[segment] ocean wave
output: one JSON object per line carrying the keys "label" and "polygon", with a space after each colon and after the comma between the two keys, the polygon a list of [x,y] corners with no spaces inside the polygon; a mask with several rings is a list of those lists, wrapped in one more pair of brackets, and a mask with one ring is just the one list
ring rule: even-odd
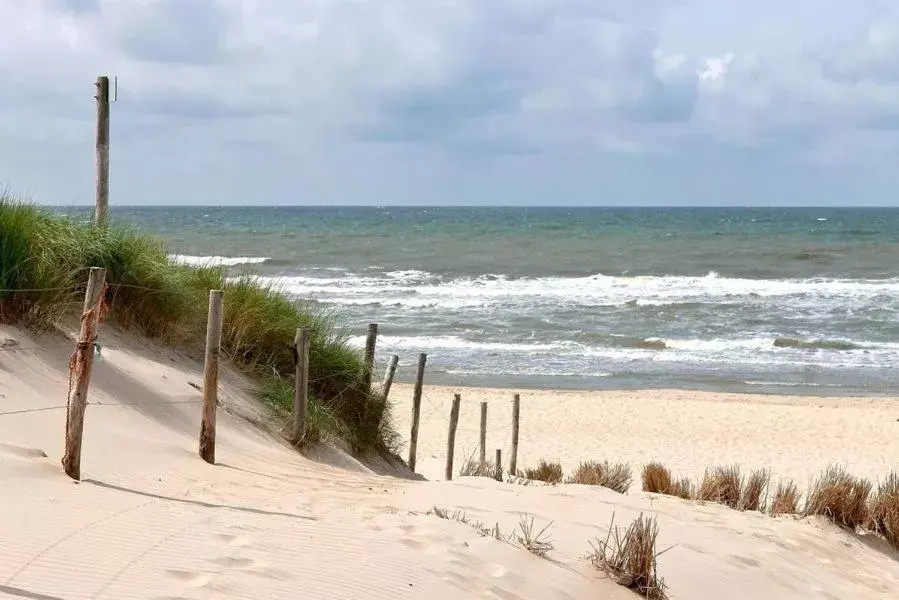
{"label": "ocean wave", "polygon": [[249,264],[261,264],[271,260],[269,257],[236,257],[214,256],[203,256],[181,255],[170,255],[169,259],[176,264],[194,266],[233,266]]}
{"label": "ocean wave", "polygon": [[779,348],[816,349],[829,350],[854,350],[863,349],[864,346],[853,342],[842,340],[804,340],[786,337],[777,337],[773,343],[774,347]]}

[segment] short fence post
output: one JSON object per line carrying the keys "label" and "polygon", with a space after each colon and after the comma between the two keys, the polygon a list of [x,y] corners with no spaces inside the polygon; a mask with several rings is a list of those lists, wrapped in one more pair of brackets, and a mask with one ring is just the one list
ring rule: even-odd
{"label": "short fence post", "polygon": [[410,469],[414,472],[416,464],[417,454],[417,445],[419,430],[420,413],[424,373],[427,358],[427,354],[421,353],[419,357],[417,376],[413,396],[413,405],[408,464]]}
{"label": "short fence post", "polygon": [[62,463],[65,473],[75,480],[80,480],[80,466],[84,419],[100,315],[104,295],[106,269],[93,267],[90,270],[81,319],[79,337],[75,348],[70,375],[70,389],[67,401],[67,416],[65,434],[65,450]]}
{"label": "short fence post", "polygon": [[291,442],[296,446],[302,441],[306,433],[307,417],[308,389],[309,361],[310,340],[309,329],[305,328],[298,328],[295,337],[295,381],[294,400],[292,413],[293,425],[291,436]]}
{"label": "short fence post", "polygon": [[223,312],[223,290],[210,290],[208,313],[204,367],[203,404],[202,419],[199,446],[199,454],[209,464],[215,464],[216,414],[218,395],[218,378]]}
{"label": "short fence post", "polygon": [[390,391],[397,367],[399,358],[397,355],[393,355],[390,362],[385,382],[384,383],[382,393],[384,399],[387,399]]}
{"label": "short fence post", "polygon": [[509,471],[512,476],[517,476],[517,461],[518,453],[519,431],[520,407],[520,396],[516,393],[513,398],[512,423],[512,439],[511,454],[509,466]]}
{"label": "short fence post", "polygon": [[501,449],[496,449],[496,455],[495,462],[496,460],[495,469],[495,473],[494,478],[498,481],[502,481],[502,475],[503,471],[502,468],[502,464]]}
{"label": "short fence post", "polygon": [[378,324],[369,324],[364,356],[363,366],[364,388],[367,392],[371,387],[372,375],[374,364],[375,351],[378,332]]}
{"label": "short fence post", "polygon": [[461,394],[455,394],[451,410],[447,444],[447,450],[445,474],[445,480],[450,481],[453,477],[453,467],[456,431],[459,417],[461,397]]}
{"label": "short fence post", "polygon": [[479,445],[480,454],[479,456],[480,460],[479,464],[482,470],[486,463],[486,438],[487,416],[487,402],[481,402],[480,409],[480,432]]}

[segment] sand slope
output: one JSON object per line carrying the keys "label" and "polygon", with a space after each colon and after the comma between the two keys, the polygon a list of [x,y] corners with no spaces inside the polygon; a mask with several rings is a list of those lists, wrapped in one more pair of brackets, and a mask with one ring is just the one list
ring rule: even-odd
{"label": "sand slope", "polygon": [[[62,474],[60,466],[69,344],[57,337],[34,338],[14,329],[0,328],[0,565],[0,598],[338,598],[549,598],[635,598],[632,594],[600,576],[581,559],[591,538],[601,535],[613,511],[622,522],[642,510],[660,515],[663,545],[678,544],[660,559],[673,598],[888,598],[899,588],[899,562],[879,544],[864,541],[825,523],[770,518],[635,494],[626,497],[604,490],[579,487],[525,487],[482,479],[423,483],[376,475],[348,458],[341,468],[303,458],[246,420],[265,418],[242,389],[247,383],[233,373],[224,378],[218,431],[217,466],[206,465],[196,455],[200,394],[189,383],[200,383],[200,365],[174,353],[104,329],[104,358],[96,367],[90,401],[105,404],[88,406],[82,464],[83,483],[75,484]],[[554,520],[552,560],[541,560],[510,544],[479,537],[470,527],[424,514],[434,505],[465,510],[469,515],[511,531],[521,512],[533,514],[538,524]]]}

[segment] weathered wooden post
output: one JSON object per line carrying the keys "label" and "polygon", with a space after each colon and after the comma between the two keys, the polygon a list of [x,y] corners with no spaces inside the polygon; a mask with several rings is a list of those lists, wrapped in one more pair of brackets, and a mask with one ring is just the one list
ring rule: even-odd
{"label": "weathered wooden post", "polygon": [[306,433],[307,417],[308,389],[309,361],[310,337],[308,328],[298,328],[295,337],[295,381],[294,400],[292,414],[293,425],[291,435],[291,442],[296,446],[302,441]]}
{"label": "weathered wooden post", "polygon": [[480,407],[480,436],[479,441],[480,461],[479,466],[483,469],[486,464],[486,439],[487,417],[487,402],[481,402]]}
{"label": "weathered wooden post", "polygon": [[81,318],[79,337],[75,348],[70,375],[70,390],[67,400],[67,416],[65,434],[65,449],[62,463],[65,473],[75,480],[80,480],[80,462],[84,420],[100,316],[105,288],[106,269],[93,267],[90,271]]}
{"label": "weathered wooden post", "polygon": [[459,417],[461,397],[461,394],[455,394],[451,410],[448,435],[447,444],[447,451],[445,473],[445,479],[449,481],[453,479],[453,467],[456,431]]}
{"label": "weathered wooden post", "polygon": [[109,118],[110,112],[109,89],[109,77],[101,76],[96,79],[96,105],[97,111],[96,134],[96,189],[95,208],[93,222],[95,226],[104,228],[108,226],[109,161]]}
{"label": "weathered wooden post", "polygon": [[495,467],[495,471],[494,478],[498,481],[502,481],[502,475],[503,471],[502,468],[502,464],[501,449],[496,449],[496,453],[495,460],[496,460]]}
{"label": "weathered wooden post", "polygon": [[418,367],[415,385],[413,395],[413,405],[409,452],[409,468],[413,471],[415,470],[417,455],[417,445],[419,430],[420,413],[423,385],[424,372],[427,358],[427,354],[421,353],[419,357]]}
{"label": "weathered wooden post", "polygon": [[366,391],[370,390],[374,363],[376,344],[378,333],[378,324],[369,324],[364,355],[363,367],[364,387]]}
{"label": "weathered wooden post", "polygon": [[204,369],[203,398],[203,407],[199,449],[200,456],[209,464],[215,464],[216,413],[218,394],[218,379],[222,326],[223,314],[223,290],[209,290],[209,300]]}
{"label": "weathered wooden post", "polygon": [[512,476],[517,476],[517,461],[518,453],[519,431],[520,405],[520,395],[516,393],[513,397],[512,424],[512,439],[511,454],[509,466],[509,471]]}
{"label": "weathered wooden post", "polygon": [[399,357],[396,355],[392,355],[391,361],[389,365],[387,374],[386,379],[383,386],[382,394],[385,399],[388,397],[392,384],[398,364]]}

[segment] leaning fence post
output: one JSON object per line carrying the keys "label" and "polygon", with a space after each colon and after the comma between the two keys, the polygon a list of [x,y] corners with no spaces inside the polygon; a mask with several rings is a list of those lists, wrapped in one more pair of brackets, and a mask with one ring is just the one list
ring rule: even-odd
{"label": "leaning fence post", "polygon": [[223,290],[209,290],[209,300],[204,367],[203,400],[203,406],[199,448],[199,454],[209,464],[215,464],[216,413],[218,394],[218,376],[223,314],[222,308]]}
{"label": "leaning fence post", "polygon": [[480,460],[479,464],[482,470],[486,463],[486,437],[487,415],[487,402],[481,402],[480,409],[480,436],[479,440]]}
{"label": "leaning fence post", "polygon": [[373,370],[377,336],[378,336],[378,324],[369,324],[363,363],[364,390],[368,391],[371,387],[372,374]]}
{"label": "leaning fence post", "polygon": [[495,466],[495,473],[494,478],[498,481],[502,481],[502,472],[503,474],[502,465],[501,449],[496,449]]}
{"label": "leaning fence post", "polygon": [[409,452],[409,459],[408,464],[411,471],[415,470],[417,454],[417,445],[419,430],[420,413],[424,373],[427,358],[427,354],[421,353],[419,357],[418,367],[415,385],[413,395],[413,405]]}
{"label": "leaning fence post", "polygon": [[513,397],[512,424],[512,439],[511,454],[509,466],[509,472],[513,477],[517,475],[517,461],[518,453],[519,431],[520,405],[520,396],[516,393]]}
{"label": "leaning fence post", "polygon": [[388,396],[390,391],[397,367],[399,358],[397,355],[392,355],[391,361],[389,365],[387,374],[386,379],[383,386],[382,394],[385,400]]}
{"label": "leaning fence post", "polygon": [[293,408],[292,412],[293,426],[291,434],[291,442],[295,445],[300,444],[306,434],[307,416],[308,390],[309,360],[310,341],[309,328],[298,328],[295,337],[295,384]]}
{"label": "leaning fence post", "polygon": [[447,450],[445,474],[446,481],[452,480],[453,474],[453,466],[455,443],[455,438],[460,409],[461,395],[455,394],[451,410],[447,444]]}
{"label": "leaning fence post", "polygon": [[84,420],[100,316],[104,294],[106,269],[93,267],[90,270],[81,319],[79,336],[71,363],[70,382],[70,389],[67,401],[67,416],[65,434],[65,450],[62,463],[65,473],[75,480],[80,480],[80,462]]}

